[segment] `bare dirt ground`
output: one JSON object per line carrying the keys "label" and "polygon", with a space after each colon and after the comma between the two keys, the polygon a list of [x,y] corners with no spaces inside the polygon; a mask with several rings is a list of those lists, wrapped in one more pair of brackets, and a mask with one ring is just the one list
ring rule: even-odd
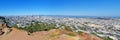
{"label": "bare dirt ground", "polygon": [[26,31],[15,29],[17,28],[12,28],[12,31],[8,34],[1,37],[0,36],[0,40],[103,40],[93,35],[88,35],[90,34],[83,33],[80,35],[79,35],[75,33],[72,34],[75,34],[77,36],[72,36],[65,34],[67,33],[71,33],[73,32],[66,31],[62,31],[55,29],[48,31],[42,31],[33,33],[30,35],[28,35]]}

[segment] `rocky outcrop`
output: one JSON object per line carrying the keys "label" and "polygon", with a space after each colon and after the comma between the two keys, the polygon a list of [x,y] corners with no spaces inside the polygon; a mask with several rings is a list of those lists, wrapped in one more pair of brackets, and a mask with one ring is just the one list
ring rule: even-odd
{"label": "rocky outcrop", "polygon": [[1,17],[0,15],[0,35],[7,34],[9,32],[10,32],[11,29],[8,27],[6,22],[5,17]]}

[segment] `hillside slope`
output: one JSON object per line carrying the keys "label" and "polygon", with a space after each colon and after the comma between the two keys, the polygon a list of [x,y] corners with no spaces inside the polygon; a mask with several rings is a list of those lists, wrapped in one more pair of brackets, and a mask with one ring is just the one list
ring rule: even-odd
{"label": "hillside slope", "polygon": [[81,33],[80,35],[76,33],[64,30],[57,29],[53,29],[49,31],[45,31],[35,32],[30,35],[28,35],[26,31],[21,30],[14,28],[12,28],[12,31],[8,34],[1,37],[0,36],[0,40],[103,40],[101,39],[96,36],[87,34],[88,33]]}

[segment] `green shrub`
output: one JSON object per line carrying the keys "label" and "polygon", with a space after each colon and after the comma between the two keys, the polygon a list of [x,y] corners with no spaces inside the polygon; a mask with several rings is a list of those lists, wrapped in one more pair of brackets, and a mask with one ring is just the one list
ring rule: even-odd
{"label": "green shrub", "polygon": [[84,33],[81,31],[76,32],[79,34],[80,34]]}
{"label": "green shrub", "polygon": [[102,39],[107,40],[114,40],[108,37],[105,37]]}
{"label": "green shrub", "polygon": [[103,34],[103,32],[98,32],[98,34]]}
{"label": "green shrub", "polygon": [[97,34],[93,32],[91,34],[95,35]]}
{"label": "green shrub", "polygon": [[67,35],[72,36],[77,36],[75,34],[71,33],[67,33]]}
{"label": "green shrub", "polygon": [[15,24],[13,24],[12,27],[17,28],[19,27]]}
{"label": "green shrub", "polygon": [[71,30],[70,26],[64,26],[64,28],[65,30],[72,31],[72,28]]}

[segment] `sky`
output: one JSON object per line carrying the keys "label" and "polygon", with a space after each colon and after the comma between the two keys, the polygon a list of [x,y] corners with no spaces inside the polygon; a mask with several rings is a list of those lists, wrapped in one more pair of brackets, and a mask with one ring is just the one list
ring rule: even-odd
{"label": "sky", "polygon": [[19,15],[66,15],[81,16],[120,16],[120,0],[0,0],[0,16],[4,16]]}

